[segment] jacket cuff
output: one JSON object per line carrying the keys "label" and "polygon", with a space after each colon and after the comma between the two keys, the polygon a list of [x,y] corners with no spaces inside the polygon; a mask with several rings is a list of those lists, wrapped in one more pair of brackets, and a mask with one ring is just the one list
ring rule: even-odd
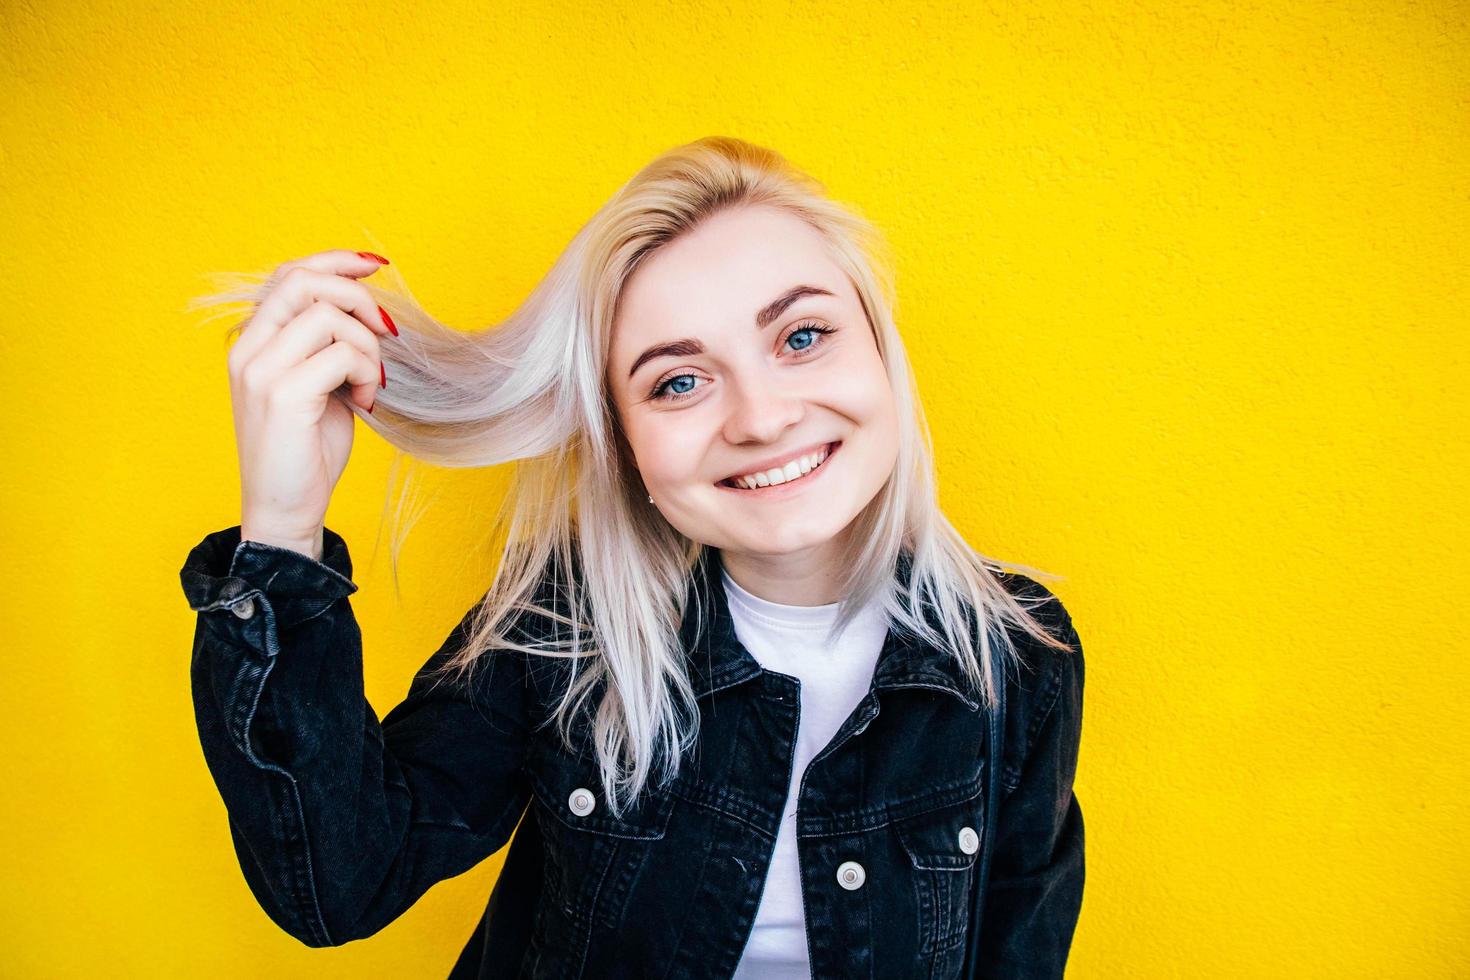
{"label": "jacket cuff", "polygon": [[234,640],[274,656],[278,632],[320,615],[341,599],[357,591],[358,587],[351,579],[352,565],[345,540],[329,528],[323,529],[323,554],[320,562],[298,551],[251,540],[242,542],[240,524],[209,534],[192,549],[179,573],[182,587],[191,608],[205,617],[210,626]]}

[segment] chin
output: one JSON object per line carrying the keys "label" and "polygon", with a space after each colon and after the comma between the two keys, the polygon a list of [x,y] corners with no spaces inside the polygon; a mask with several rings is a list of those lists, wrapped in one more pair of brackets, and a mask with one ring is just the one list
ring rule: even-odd
{"label": "chin", "polygon": [[827,524],[832,512],[824,510],[822,526],[813,526],[810,520],[803,522],[800,515],[792,515],[789,519],[760,527],[742,525],[732,536],[732,546],[749,553],[772,555],[781,555],[807,551],[827,546],[840,535],[847,522]]}

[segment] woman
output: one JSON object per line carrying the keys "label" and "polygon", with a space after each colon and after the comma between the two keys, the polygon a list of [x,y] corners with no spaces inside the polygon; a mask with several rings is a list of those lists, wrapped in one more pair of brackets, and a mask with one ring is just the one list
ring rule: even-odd
{"label": "woman", "polygon": [[[287,263],[268,278],[207,299],[256,303],[228,357],[242,478],[242,521],[193,548],[180,576],[198,620],[191,673],[200,737],[249,887],[276,924],[309,946],[338,945],[382,930],[432,887],[514,842],[483,919],[452,976],[689,977],[1061,977],[1080,907],[1084,873],[1082,815],[1072,788],[1080,737],[1084,661],[1075,628],[1052,592],[973,551],[939,511],[926,424],[893,314],[893,291],[876,230],[775,153],[731,138],[706,138],[664,153],[637,174],[584,226],[522,307],[496,328],[464,334],[362,281],[388,260],[338,249]],[[346,542],[323,524],[329,497],[350,453],[355,415],[400,449],[436,465],[485,466],[517,460],[499,574],[381,722],[363,696],[360,634],[347,597],[355,591]],[[986,799],[991,713],[1005,726],[996,800]]]}

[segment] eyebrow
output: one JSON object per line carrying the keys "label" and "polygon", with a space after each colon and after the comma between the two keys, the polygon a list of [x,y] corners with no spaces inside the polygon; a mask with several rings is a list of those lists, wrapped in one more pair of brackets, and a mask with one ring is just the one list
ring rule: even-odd
{"label": "eyebrow", "polygon": [[[754,322],[757,330],[762,330],[776,320],[794,303],[805,296],[814,295],[834,296],[830,290],[811,285],[798,285],[789,289],[756,313]],[[664,356],[690,356],[705,353],[705,346],[698,340],[691,337],[659,344],[645,350],[634,362],[627,376],[631,379],[645,362]]]}

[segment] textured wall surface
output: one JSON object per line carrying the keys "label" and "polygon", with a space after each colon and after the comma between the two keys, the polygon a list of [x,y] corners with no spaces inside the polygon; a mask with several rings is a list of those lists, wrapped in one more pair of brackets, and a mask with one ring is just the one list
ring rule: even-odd
{"label": "textured wall surface", "polygon": [[[1441,977],[1470,975],[1465,574],[1467,246],[1470,217],[1470,32],[1464,3],[1386,3],[801,4],[571,3],[383,6],[260,4],[6,4],[0,11],[0,241],[8,288],[0,346],[6,418],[0,612],[7,675],[0,697],[7,760],[0,975],[47,976],[444,976],[481,912],[500,860],[440,885],[379,936],[340,949],[308,950],[275,928],[249,896],[194,732],[186,669],[193,624],[176,577],[186,552],[204,533],[238,522],[238,485],[221,335],[183,310],[211,270],[256,269],[327,247],[369,248],[389,256],[428,310],[459,327],[492,322],[517,304],[588,215],[657,151],[711,132],[777,147],[887,229],[899,264],[900,322],[921,379],[950,515],[982,552],[1055,572],[1088,651],[1086,727],[1077,786],[1088,829],[1088,884],[1069,977]],[[486,556],[465,546],[463,528],[495,500],[503,473],[451,480],[406,547],[398,594],[377,529],[393,454],[365,429],[328,519],[354,548],[370,698],[381,716],[477,591]]]}

